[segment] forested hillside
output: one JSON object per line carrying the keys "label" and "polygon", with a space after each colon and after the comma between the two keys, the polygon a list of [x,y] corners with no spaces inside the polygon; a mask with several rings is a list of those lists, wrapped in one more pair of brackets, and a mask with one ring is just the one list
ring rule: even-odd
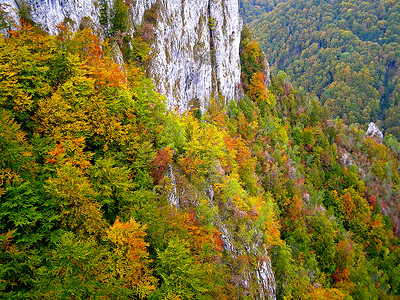
{"label": "forested hillside", "polygon": [[239,10],[245,24],[249,23],[260,18],[263,15],[273,10],[279,3],[285,2],[288,0],[239,0],[239,6],[240,4]]}
{"label": "forested hillside", "polygon": [[400,140],[400,81],[399,76],[400,54],[400,3],[396,1],[362,1],[358,0],[344,1],[335,0],[333,1],[289,1],[278,6],[271,12],[249,25],[255,37],[260,43],[271,65],[277,69],[285,71],[295,86],[317,97],[323,105],[330,109],[332,118],[338,116],[347,124],[356,123],[365,124],[371,121],[377,122],[385,130],[385,134],[391,134]]}
{"label": "forested hillside", "polygon": [[[211,99],[208,111],[202,115],[199,111],[178,114],[166,110],[163,97],[154,92],[153,86],[144,74],[143,61],[137,59],[119,66],[110,58],[111,48],[86,29],[73,34],[66,26],[60,26],[58,36],[49,36],[28,25],[0,39],[0,292],[3,299],[244,299],[248,297],[276,297],[280,299],[390,299],[400,294],[400,254],[398,234],[399,162],[397,154],[377,140],[366,138],[361,128],[330,120],[328,111],[296,91],[283,73],[271,78],[270,88],[266,89],[265,61],[258,44],[253,41],[248,31],[243,32],[241,46],[243,88],[247,95],[238,103]],[[261,288],[255,269],[268,264],[265,252],[269,253],[275,278]],[[392,219],[381,213],[391,207]]]}

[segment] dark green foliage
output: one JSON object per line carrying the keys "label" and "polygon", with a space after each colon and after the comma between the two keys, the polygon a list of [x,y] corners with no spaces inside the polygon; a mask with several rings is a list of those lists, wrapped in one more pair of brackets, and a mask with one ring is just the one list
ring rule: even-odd
{"label": "dark green foliage", "polygon": [[99,20],[100,24],[106,28],[108,27],[109,18],[108,15],[108,11],[109,9],[108,4],[106,0],[100,0],[100,16]]}
{"label": "dark green foliage", "polygon": [[106,282],[106,277],[101,274],[106,271],[105,259],[105,255],[95,241],[78,239],[72,232],[66,232],[60,236],[54,250],[50,252],[44,265],[37,270],[37,276],[38,280],[35,283],[35,291],[30,295],[34,299],[82,299],[96,297],[103,297],[111,294],[114,288]]}
{"label": "dark green foliage", "polygon": [[124,0],[115,0],[114,3],[113,10],[112,29],[114,33],[118,32],[122,33],[126,33],[129,27],[129,7],[126,5]]}
{"label": "dark green foliage", "polygon": [[10,113],[0,107],[0,149],[2,150],[0,153],[0,167],[4,169],[9,169],[16,172],[23,170],[27,170],[31,162],[31,158],[30,147],[27,142],[24,134],[21,130],[21,126],[14,121]]}
{"label": "dark green foliage", "polygon": [[25,298],[34,285],[34,269],[40,265],[41,258],[37,255],[39,251],[34,251],[21,247],[16,246],[13,242],[13,231],[3,232],[0,236],[0,290],[2,297],[9,299],[18,299]]}
{"label": "dark green foliage", "polygon": [[255,20],[256,20],[262,16],[262,15],[271,11],[280,3],[284,3],[288,0],[240,0],[239,3],[239,8],[240,14],[244,20],[245,24],[250,23]]}
{"label": "dark green foliage", "polygon": [[271,12],[260,17],[249,26],[257,39],[261,44],[271,65],[286,72],[297,87],[303,87],[306,92],[317,96],[324,105],[329,108],[329,115],[333,117],[340,116],[347,124],[354,123],[364,124],[380,119],[385,130],[398,138],[398,100],[399,80],[398,71],[400,54],[398,29],[399,25],[399,4],[395,1],[390,2],[382,1],[365,2],[354,0],[347,2],[337,0],[333,1],[288,1],[279,5]]}
{"label": "dark green foliage", "polygon": [[43,203],[34,186],[28,182],[25,182],[20,184],[15,184],[7,188],[5,193],[2,199],[0,216],[2,227],[2,232],[6,232],[11,230],[15,231],[13,235],[16,241],[18,246],[22,246],[27,247],[37,245],[44,238],[43,233],[41,228],[39,229],[41,223],[45,223],[43,219],[45,216],[41,207]]}
{"label": "dark green foliage", "polygon": [[206,274],[202,268],[194,262],[184,241],[177,239],[169,240],[168,246],[163,252],[159,251],[158,254],[159,262],[157,268],[157,273],[162,280],[161,288],[154,297],[159,298],[178,297],[182,299],[202,298],[207,299],[203,295],[207,292],[208,288],[204,283],[203,278]]}
{"label": "dark green foliage", "polygon": [[97,160],[95,165],[89,171],[91,176],[92,184],[96,190],[96,197],[98,198],[97,202],[102,205],[106,213],[106,217],[110,222],[114,221],[117,215],[121,216],[124,209],[126,209],[132,201],[134,184],[130,178],[131,170],[124,166],[118,166],[114,158],[109,157]]}

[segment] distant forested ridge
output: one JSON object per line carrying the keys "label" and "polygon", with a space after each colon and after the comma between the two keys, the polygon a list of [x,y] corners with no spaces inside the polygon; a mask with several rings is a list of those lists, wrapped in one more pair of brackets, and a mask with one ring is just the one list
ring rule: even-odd
{"label": "distant forested ridge", "polygon": [[301,89],[318,97],[321,103],[329,108],[332,117],[340,116],[346,124],[356,123],[365,124],[373,120],[385,130],[385,134],[391,134],[399,140],[400,136],[400,79],[399,75],[400,59],[400,1],[362,1],[358,0],[344,1],[332,0],[334,1],[289,1],[276,6],[274,10],[251,23],[249,26],[254,36],[260,43],[270,64],[280,70],[284,70],[294,84]]}
{"label": "distant forested ridge", "polygon": [[255,20],[259,19],[262,15],[271,11],[280,3],[288,1],[286,0],[240,0],[239,3],[239,10],[245,24],[247,24]]}

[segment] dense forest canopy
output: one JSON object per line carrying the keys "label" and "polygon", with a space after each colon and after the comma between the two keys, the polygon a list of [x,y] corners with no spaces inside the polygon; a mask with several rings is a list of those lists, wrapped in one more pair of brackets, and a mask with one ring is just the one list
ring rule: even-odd
{"label": "dense forest canopy", "polygon": [[239,10],[245,24],[247,24],[253,21],[258,19],[263,15],[273,10],[279,3],[285,2],[288,0],[240,0],[239,3]]}
{"label": "dense forest canopy", "polygon": [[400,277],[399,218],[400,204],[399,145],[395,140],[366,138],[362,128],[329,118],[330,112],[317,101],[296,90],[284,72],[268,78],[264,54],[247,29],[243,31],[240,48],[244,97],[239,102],[211,98],[208,110],[202,114],[198,111],[179,114],[165,108],[163,96],[156,93],[153,84],[145,75],[146,59],[151,42],[138,39],[128,50],[125,41],[119,45],[127,58],[123,66],[114,63],[109,39],[102,41],[87,28],[73,34],[64,23],[56,36],[49,36],[37,28],[25,24],[0,40],[0,297],[7,299],[241,299],[271,295],[258,278],[260,267],[272,262],[276,293],[277,299],[394,299],[400,295]]}
{"label": "dense forest canopy", "polygon": [[400,140],[400,81],[399,76],[400,54],[400,3],[396,1],[362,1],[358,0],[344,1],[335,0],[333,1],[289,1],[278,6],[272,11],[255,20],[249,25],[255,37],[260,43],[269,61],[276,69],[285,71],[295,86],[315,95],[323,105],[330,109],[332,118],[338,116],[347,124],[355,123],[366,124],[371,121],[377,122],[380,127],[385,130],[385,134],[391,134]]}

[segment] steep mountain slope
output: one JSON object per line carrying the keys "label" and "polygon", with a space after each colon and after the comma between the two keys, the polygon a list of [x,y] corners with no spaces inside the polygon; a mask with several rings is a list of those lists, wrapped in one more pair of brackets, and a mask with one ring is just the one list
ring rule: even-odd
{"label": "steep mountain slope", "polygon": [[399,160],[389,149],[354,126],[326,120],[327,113],[318,104],[298,93],[283,74],[267,79],[263,54],[248,32],[244,30],[240,47],[243,85],[247,95],[238,103],[232,101],[226,107],[213,100],[205,114],[167,112],[161,95],[155,93],[151,82],[134,63],[119,67],[109,56],[111,49],[86,29],[74,34],[64,27],[58,36],[49,36],[28,25],[0,40],[0,291],[4,298],[62,299],[75,298],[136,299],[241,299],[249,298],[278,299],[357,299],[394,297],[400,293],[399,239],[392,232],[392,221],[380,212],[390,200],[392,211],[399,202]]}
{"label": "steep mountain slope", "polygon": [[[59,26],[57,35],[49,35],[39,28],[28,24],[0,39],[0,291],[3,298],[62,299],[249,299],[372,299],[397,297],[400,293],[399,201],[400,195],[399,157],[376,136],[372,137],[356,126],[328,119],[329,112],[312,99],[295,90],[284,72],[270,77],[264,55],[248,30],[242,30],[239,50],[242,69],[240,87],[246,94],[239,102],[210,99],[205,112],[193,111],[181,113],[166,109],[164,96],[157,93],[151,81],[152,65],[146,63],[152,39],[153,21],[160,19],[163,8],[151,7],[143,16],[144,23],[131,36],[125,35],[129,13],[127,4],[118,0],[113,4],[114,18],[101,18],[103,36],[99,37],[87,28],[73,32],[64,23]],[[123,67],[114,61],[116,44],[125,59]],[[215,31],[217,21],[210,17],[208,31]],[[101,42],[107,34],[113,36],[115,44]]]}
{"label": "steep mountain slope", "polygon": [[149,64],[149,70],[159,92],[166,96],[168,107],[182,111],[192,108],[200,108],[203,112],[210,97],[216,98],[220,95],[228,100],[240,98],[239,86],[240,80],[239,46],[242,23],[238,10],[238,0],[228,1],[204,0],[199,1],[161,0],[131,1],[85,1],[81,0],[55,1],[45,1],[29,0],[25,1],[3,0],[1,2],[17,21],[21,16],[34,22],[50,33],[57,33],[57,26],[62,22],[68,22],[75,29],[89,27],[103,36],[117,41],[126,59],[130,59],[127,48],[132,48],[132,43],[138,42],[134,37],[140,37],[151,45]]}
{"label": "steep mountain slope", "polygon": [[249,25],[255,37],[261,44],[271,65],[286,72],[294,84],[317,96],[332,112],[332,117],[340,116],[347,124],[356,123],[367,124],[371,121],[378,122],[385,132],[400,138],[399,109],[399,96],[400,82],[399,76],[400,54],[400,7],[398,1],[337,1],[290,1],[279,6],[275,10]]}

